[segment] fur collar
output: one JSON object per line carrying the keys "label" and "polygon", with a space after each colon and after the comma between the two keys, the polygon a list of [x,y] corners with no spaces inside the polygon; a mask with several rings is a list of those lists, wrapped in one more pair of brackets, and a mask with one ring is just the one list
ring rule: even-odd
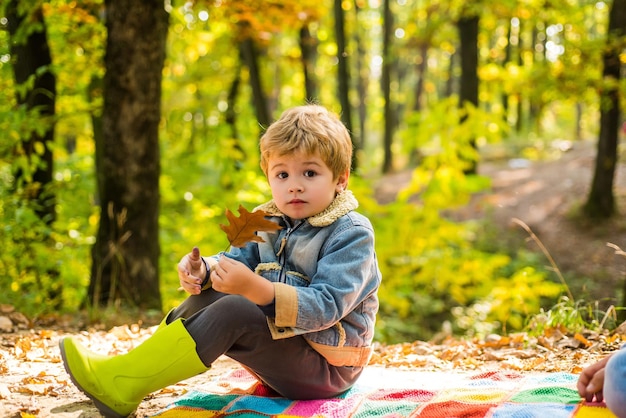
{"label": "fur collar", "polygon": [[[338,219],[358,207],[358,202],[351,191],[345,190],[337,195],[328,207],[323,211],[308,218],[307,220],[313,227],[324,227],[330,225]],[[285,216],[278,208],[273,200],[270,201],[255,208],[254,210],[262,210],[270,216]]]}

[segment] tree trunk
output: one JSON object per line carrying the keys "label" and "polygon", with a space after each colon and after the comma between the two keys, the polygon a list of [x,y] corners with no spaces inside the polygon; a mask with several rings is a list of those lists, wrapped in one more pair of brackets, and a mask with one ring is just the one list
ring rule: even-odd
{"label": "tree trunk", "polygon": [[30,166],[17,168],[15,174],[15,182],[18,188],[23,187],[24,195],[30,202],[39,218],[48,225],[52,224],[56,217],[55,205],[56,197],[49,189],[53,179],[53,153],[50,145],[54,139],[54,123],[56,96],[56,77],[49,69],[52,62],[47,37],[46,27],[41,7],[28,10],[26,16],[19,11],[18,1],[13,0],[7,6],[8,27],[11,40],[10,48],[11,56],[14,57],[13,68],[16,85],[21,86],[34,77],[33,86],[17,96],[17,102],[32,112],[37,112],[39,119],[37,124],[46,126],[43,130],[33,129],[28,133],[28,137],[23,137],[15,150],[16,155],[24,155]]}
{"label": "tree trunk", "polygon": [[97,163],[101,213],[96,242],[92,250],[93,265],[89,291],[90,299],[95,308],[104,303],[154,309],[161,309],[161,298],[159,286],[159,190],[160,160],[158,131],[161,114],[161,85],[168,25],[168,14],[160,0],[107,0],[105,4],[107,13],[106,24],[108,33],[105,58],[103,129],[101,142],[96,144],[102,150],[95,154],[102,160]]}
{"label": "tree trunk", "polygon": [[428,52],[429,46],[427,41],[424,41],[419,47],[419,61],[416,68],[417,78],[417,82],[414,90],[415,92],[414,96],[413,111],[419,112],[423,109],[425,79],[426,75],[428,59]]}
{"label": "tree trunk", "polygon": [[[542,128],[540,122],[540,117],[542,109],[541,96],[538,92],[534,91],[529,96],[528,102],[526,129],[533,130],[540,136]],[[537,25],[532,27],[532,38],[531,47],[535,52],[531,55],[532,59],[531,65],[540,68],[540,66],[545,65],[545,37],[540,37]],[[545,23],[541,26],[546,27]]]}
{"label": "tree trunk", "polygon": [[[346,50],[345,19],[345,14],[342,5],[342,0],[334,0],[334,15],[335,35],[337,47],[338,71],[337,75],[338,87],[338,96],[341,107],[341,112],[340,116],[342,121],[348,130],[352,139],[353,147],[356,148],[352,125],[351,108],[349,98],[349,85],[348,54]],[[353,153],[352,166],[353,171],[357,169],[357,165],[356,153]]]}
{"label": "tree trunk", "polygon": [[241,58],[248,69],[250,85],[253,93],[253,101],[257,119],[258,122],[263,129],[267,129],[272,121],[271,112],[269,108],[267,97],[263,88],[262,79],[258,63],[259,56],[256,46],[251,38],[247,37],[240,42],[240,52]]}
{"label": "tree trunk", "polygon": [[237,65],[233,80],[228,90],[227,101],[228,106],[225,112],[225,122],[231,129],[231,134],[236,142],[236,147],[245,157],[245,153],[240,142],[240,138],[237,126],[237,113],[235,108],[236,104],[236,100],[239,93],[241,81],[241,65]]}
{"label": "tree trunk", "polygon": [[[523,104],[525,99],[522,95],[521,91],[519,89],[516,94],[516,101],[517,99],[516,108],[515,131],[518,133],[522,132],[524,125],[524,108]],[[523,68],[524,64],[524,41],[523,30],[524,26],[522,20],[520,20],[518,31],[517,63],[520,68]]]}
{"label": "tree trunk", "polygon": [[[478,40],[479,16],[469,16],[460,18],[457,24],[459,32],[460,41],[461,63],[460,96],[459,104],[462,107],[469,103],[476,107],[478,106],[478,89],[479,85],[478,76]],[[477,160],[468,161],[468,168],[464,170],[466,174],[475,174],[477,171]],[[471,140],[469,145],[476,147],[475,140]],[[464,116],[462,122],[466,117]]]}
{"label": "tree trunk", "polygon": [[369,81],[369,68],[366,63],[367,57],[367,52],[363,40],[363,33],[368,34],[360,26],[359,22],[361,17],[361,7],[358,0],[353,1],[357,26],[353,32],[354,40],[356,47],[355,71],[357,75],[356,80],[356,88],[358,100],[356,108],[357,113],[358,137],[358,141],[355,141],[355,155],[356,166],[358,166],[361,160],[360,156],[365,147],[367,140],[366,132],[367,110],[367,88]]}
{"label": "tree trunk", "polygon": [[626,40],[626,0],[614,0],[610,12],[606,45],[603,57],[603,85],[600,94],[601,111],[600,118],[600,129],[594,175],[589,195],[582,211],[590,218],[599,219],[605,219],[611,217],[615,212],[615,204],[613,186],[616,165],[620,118],[621,118],[619,85],[621,68],[620,53]]}
{"label": "tree trunk", "polygon": [[445,98],[449,98],[454,94],[455,90],[455,70],[458,53],[456,50],[449,56],[448,76],[444,82],[443,88],[443,92],[442,96]]}
{"label": "tree trunk", "polygon": [[[507,28],[506,39],[507,39],[504,58],[500,64],[502,68],[507,68],[507,65],[511,62],[512,54],[511,37],[512,29],[512,25],[510,19]],[[501,91],[501,98],[503,111],[502,112],[504,121],[508,123],[509,117],[509,92],[505,91]]]}
{"label": "tree trunk", "polygon": [[[227,101],[228,106],[225,112],[225,122],[231,129],[231,134],[234,141],[234,149],[238,151],[238,156],[234,164],[234,170],[240,170],[243,162],[247,159],[246,151],[242,144],[242,139],[240,136],[237,126],[237,122],[236,101],[240,91],[242,67],[241,65],[237,65],[235,71],[233,80],[228,90]],[[225,184],[225,186],[230,188],[230,184]]]}
{"label": "tree trunk", "polygon": [[300,30],[299,36],[302,62],[305,85],[305,94],[307,102],[315,102],[318,100],[319,90],[317,80],[315,74],[315,68],[317,60],[317,53],[318,39],[311,34],[308,24],[305,24]]}
{"label": "tree trunk", "polygon": [[391,58],[391,47],[393,28],[393,17],[390,7],[390,0],[384,0],[383,5],[383,60],[381,78],[381,88],[383,93],[384,103],[384,133],[383,142],[384,146],[383,173],[388,173],[392,171],[393,167],[393,155],[392,151],[393,141],[393,135],[395,126],[395,119],[391,99],[391,71],[392,67]]}

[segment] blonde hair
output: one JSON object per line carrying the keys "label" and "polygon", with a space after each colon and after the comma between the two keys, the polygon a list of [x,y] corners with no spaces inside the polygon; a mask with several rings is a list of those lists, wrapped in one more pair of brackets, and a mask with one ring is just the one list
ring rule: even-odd
{"label": "blonde hair", "polygon": [[309,155],[318,155],[331,170],[335,178],[347,172],[351,167],[352,153],[352,142],[348,131],[337,115],[329,111],[323,106],[311,104],[291,108],[282,113],[279,119],[272,123],[260,139],[261,165],[263,171],[267,176],[268,163],[271,156],[284,156],[299,152],[303,152]]}

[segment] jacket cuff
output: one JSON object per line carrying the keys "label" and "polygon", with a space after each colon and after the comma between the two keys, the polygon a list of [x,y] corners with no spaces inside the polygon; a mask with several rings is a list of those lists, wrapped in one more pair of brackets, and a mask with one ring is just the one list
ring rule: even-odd
{"label": "jacket cuff", "polygon": [[204,278],[202,283],[201,284],[201,291],[207,290],[208,289],[212,287],[212,283],[210,279],[211,267],[215,265],[217,263],[211,258],[205,259],[204,257],[200,257],[202,261],[205,266],[206,272],[205,278]]}
{"label": "jacket cuff", "polygon": [[274,282],[275,296],[275,324],[279,327],[295,327],[297,322],[298,306],[297,292],[295,287],[282,283]]}

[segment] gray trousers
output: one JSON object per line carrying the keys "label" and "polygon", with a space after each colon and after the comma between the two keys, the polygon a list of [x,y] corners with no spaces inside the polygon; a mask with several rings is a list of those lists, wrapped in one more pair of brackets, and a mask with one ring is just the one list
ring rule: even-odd
{"label": "gray trousers", "polygon": [[291,399],[317,399],[333,397],[349,389],[355,382],[363,370],[363,367],[337,367],[331,365],[300,336],[277,340],[272,339],[265,316],[258,306],[241,296],[224,294],[208,289],[197,295],[190,296],[177,308],[170,312],[166,321],[169,323],[179,318],[185,319],[184,324],[190,335],[196,343],[196,350],[204,365],[210,366],[220,355],[224,354],[238,362],[265,384],[282,396]]}

